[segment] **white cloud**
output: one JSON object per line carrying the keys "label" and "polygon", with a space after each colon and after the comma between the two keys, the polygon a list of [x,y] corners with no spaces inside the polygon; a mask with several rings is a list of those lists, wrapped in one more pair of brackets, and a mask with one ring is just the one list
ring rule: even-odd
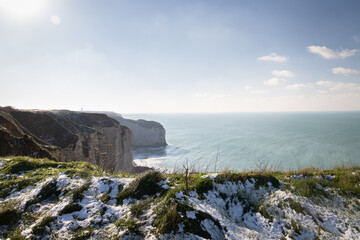
{"label": "white cloud", "polygon": [[52,15],[50,18],[51,22],[56,25],[60,24],[61,22],[61,18],[60,17],[56,15]]}
{"label": "white cloud", "polygon": [[267,90],[251,90],[251,93],[258,94],[264,94],[270,92]]}
{"label": "white cloud", "polygon": [[217,93],[200,92],[196,92],[198,93],[195,93],[191,96],[198,98],[210,100],[218,99],[222,99],[224,98],[234,96],[231,94],[221,92]]}
{"label": "white cloud", "polygon": [[250,93],[259,94],[264,94],[270,92],[267,90],[263,90],[253,89],[252,87],[248,86],[246,86],[245,89],[246,90],[250,92]]}
{"label": "white cloud", "polygon": [[353,56],[360,50],[357,49],[353,49],[351,50],[347,49],[339,51],[340,50],[335,51],[324,46],[308,46],[307,49],[308,52],[320,55],[321,56],[325,59],[343,59],[348,57]]}
{"label": "white cloud", "polygon": [[271,79],[264,81],[264,83],[265,85],[274,86],[285,84],[288,81],[285,79],[275,78],[271,78]]}
{"label": "white cloud", "polygon": [[271,53],[271,54],[257,58],[257,60],[264,61],[283,62],[286,62],[288,59],[288,57],[280,56],[275,53]]}
{"label": "white cloud", "polygon": [[327,88],[332,91],[339,91],[343,90],[348,91],[360,91],[360,84],[356,83],[349,83],[337,82],[323,81],[319,81],[315,83],[317,84],[315,85]]}
{"label": "white cloud", "polygon": [[346,76],[350,75],[351,74],[357,74],[360,72],[354,69],[339,67],[336,68],[333,68],[332,71],[334,74],[342,74]]}
{"label": "white cloud", "polygon": [[317,93],[322,94],[326,94],[328,92],[325,90],[317,90]]}
{"label": "white cloud", "polygon": [[333,83],[329,81],[318,81],[317,80],[316,85],[321,86],[322,86],[326,87],[331,85]]}
{"label": "white cloud", "polygon": [[196,92],[198,93],[194,93],[193,96],[197,98],[201,98],[208,97],[210,94],[206,92]]}
{"label": "white cloud", "polygon": [[273,72],[272,70],[272,75],[278,77],[292,78],[296,76],[295,75],[293,72],[286,70],[274,70]]}
{"label": "white cloud", "polygon": [[291,90],[298,90],[305,87],[307,85],[301,84],[294,84],[286,86],[286,89]]}

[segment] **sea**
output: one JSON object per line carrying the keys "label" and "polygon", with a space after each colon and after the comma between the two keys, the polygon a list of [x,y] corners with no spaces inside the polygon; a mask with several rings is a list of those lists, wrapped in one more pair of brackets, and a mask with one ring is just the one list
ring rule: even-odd
{"label": "sea", "polygon": [[227,170],[237,171],[264,170],[297,170],[309,167],[325,169],[336,167],[360,166],[360,112],[284,112],[280,113],[225,113],[203,114],[134,114],[122,115],[126,118],[151,120],[160,122],[166,130],[166,139],[168,146],[160,148],[148,148],[134,149],[134,164],[173,172],[182,171],[185,166],[197,171],[213,172]]}

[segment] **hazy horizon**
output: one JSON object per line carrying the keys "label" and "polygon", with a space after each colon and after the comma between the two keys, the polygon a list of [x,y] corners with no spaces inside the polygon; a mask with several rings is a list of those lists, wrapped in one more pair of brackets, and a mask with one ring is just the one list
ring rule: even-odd
{"label": "hazy horizon", "polygon": [[213,1],[198,0],[172,1],[109,1],[105,4],[94,0],[0,0],[0,85],[0,106],[12,106],[22,109],[60,109],[92,111],[112,111],[124,114],[145,113],[220,113],[249,112],[299,112],[360,111],[360,1],[285,1]]}

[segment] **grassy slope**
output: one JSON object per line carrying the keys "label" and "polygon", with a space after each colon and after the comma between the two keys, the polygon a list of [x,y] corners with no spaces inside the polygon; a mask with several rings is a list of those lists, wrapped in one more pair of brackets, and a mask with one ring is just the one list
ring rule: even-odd
{"label": "grassy slope", "polygon": [[42,159],[33,159],[26,157],[10,157],[0,163],[0,238],[22,239],[25,235],[35,239],[50,238],[85,239],[92,237],[107,239],[127,238],[132,239],[155,239],[161,236],[168,238],[177,237],[181,238],[199,236],[207,239],[242,238],[252,239],[257,237],[278,239],[283,238],[306,239],[327,238],[360,238],[360,168],[338,168],[330,170],[307,169],[291,172],[250,172],[236,173],[228,171],[217,174],[191,174],[189,181],[190,197],[185,197],[184,174],[162,174],[158,172],[152,172],[139,176],[123,174],[111,175],[88,163],[82,162],[61,163]]}

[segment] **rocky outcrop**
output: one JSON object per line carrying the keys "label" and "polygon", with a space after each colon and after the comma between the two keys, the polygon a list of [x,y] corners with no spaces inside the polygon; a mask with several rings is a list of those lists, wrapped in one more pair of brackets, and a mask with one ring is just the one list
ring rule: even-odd
{"label": "rocky outcrop", "polygon": [[108,116],[116,120],[122,125],[127,127],[131,130],[133,137],[133,148],[150,147],[160,147],[167,146],[165,135],[167,134],[164,128],[160,123],[153,121],[141,120],[143,119],[137,120],[132,120],[123,118],[120,114],[112,112],[103,112]]}
{"label": "rocky outcrop", "polygon": [[[38,146],[49,153],[51,157],[61,161],[86,161],[97,165],[109,171],[128,171],[132,170],[132,134],[128,127],[122,126],[115,120],[103,114],[76,112],[64,110],[60,111],[21,111],[10,108],[1,108],[2,115],[7,117],[7,121],[0,121],[2,128],[2,140],[12,142],[8,139],[21,139],[27,136]],[[1,155],[31,155],[29,154],[21,154],[16,151],[16,147],[12,149],[7,146],[7,152]]]}

